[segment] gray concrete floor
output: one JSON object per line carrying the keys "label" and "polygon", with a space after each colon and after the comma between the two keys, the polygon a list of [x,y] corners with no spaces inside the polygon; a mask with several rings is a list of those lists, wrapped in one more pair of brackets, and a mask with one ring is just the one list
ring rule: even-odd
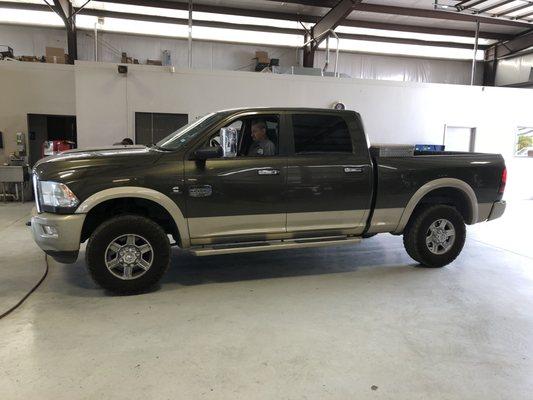
{"label": "gray concrete floor", "polygon": [[[0,395],[2,399],[345,399],[533,399],[533,253],[528,232],[533,223],[533,202],[512,203],[503,219],[469,228],[469,237],[463,253],[453,264],[441,269],[418,268],[405,253],[399,236],[380,235],[355,246],[195,258],[176,249],[171,267],[157,291],[132,297],[111,296],[92,283],[84,269],[83,254],[76,265],[65,266],[50,261],[50,274],[38,291],[16,312],[0,321]],[[38,280],[44,268],[43,256],[33,242],[24,224],[31,205],[0,204],[0,312],[9,307]]]}

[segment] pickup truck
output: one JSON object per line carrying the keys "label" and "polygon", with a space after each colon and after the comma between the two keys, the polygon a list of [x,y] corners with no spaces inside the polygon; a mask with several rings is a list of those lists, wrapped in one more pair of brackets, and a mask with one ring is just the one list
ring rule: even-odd
{"label": "pickup truck", "polygon": [[413,146],[369,146],[359,114],[353,111],[303,108],[247,108],[211,113],[185,126],[152,146],[130,146],[93,150],[74,150],[44,159],[35,165],[33,172],[36,207],[31,223],[34,240],[50,256],[61,263],[74,263],[77,259],[81,243],[87,242],[85,254],[88,270],[97,283],[110,291],[124,293],[142,292],[157,283],[169,265],[172,244],[200,256],[356,243],[377,233],[401,234],[408,254],[420,264],[430,267],[443,267],[459,256],[465,241],[465,225],[499,218],[506,208],[502,198],[506,181],[506,169],[502,155],[452,152],[416,153]]}

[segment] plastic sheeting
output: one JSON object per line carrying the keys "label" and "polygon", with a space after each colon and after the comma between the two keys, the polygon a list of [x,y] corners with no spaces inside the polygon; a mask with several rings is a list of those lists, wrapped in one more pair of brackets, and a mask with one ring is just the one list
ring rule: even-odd
{"label": "plastic sheeting", "polygon": [[[428,83],[470,84],[472,63],[468,61],[429,59],[380,55],[345,53],[340,53],[338,71],[349,75],[354,78],[365,79],[404,81]],[[318,52],[315,57],[315,67],[322,67],[325,63],[325,52]],[[482,80],[482,66],[478,63],[475,82],[479,84]],[[330,52],[330,63],[327,71],[333,71],[335,56],[334,52]]]}
{"label": "plastic sheeting", "polygon": [[[501,86],[523,84],[529,81],[532,76],[533,66],[533,53],[498,61],[495,79],[495,86]],[[533,86],[533,81],[530,85]]]}

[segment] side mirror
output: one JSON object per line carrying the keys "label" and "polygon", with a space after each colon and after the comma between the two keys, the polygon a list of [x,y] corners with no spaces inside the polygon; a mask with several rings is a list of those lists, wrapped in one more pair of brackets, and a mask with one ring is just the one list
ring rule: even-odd
{"label": "side mirror", "polygon": [[223,153],[222,152],[222,148],[220,147],[204,147],[206,148],[201,148],[196,150],[194,153],[194,159],[202,161],[209,159],[221,157]]}
{"label": "side mirror", "polygon": [[232,127],[226,127],[220,129],[220,137],[222,152],[222,156],[225,158],[231,158],[236,157],[237,153],[238,133],[236,129]]}

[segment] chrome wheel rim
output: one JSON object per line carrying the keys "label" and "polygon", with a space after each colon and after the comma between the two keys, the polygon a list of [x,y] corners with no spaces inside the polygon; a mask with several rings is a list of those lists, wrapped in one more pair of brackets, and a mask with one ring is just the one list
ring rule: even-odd
{"label": "chrome wheel rim", "polygon": [[154,253],[152,246],[144,237],[134,234],[125,234],[114,239],[108,246],[105,253],[105,263],[108,271],[116,277],[123,280],[129,280],[136,279],[143,275],[149,270],[153,263]]}
{"label": "chrome wheel rim", "polygon": [[444,254],[450,250],[455,241],[455,230],[453,224],[449,221],[445,219],[438,219],[430,225],[426,233],[426,246],[431,253],[438,255]]}

